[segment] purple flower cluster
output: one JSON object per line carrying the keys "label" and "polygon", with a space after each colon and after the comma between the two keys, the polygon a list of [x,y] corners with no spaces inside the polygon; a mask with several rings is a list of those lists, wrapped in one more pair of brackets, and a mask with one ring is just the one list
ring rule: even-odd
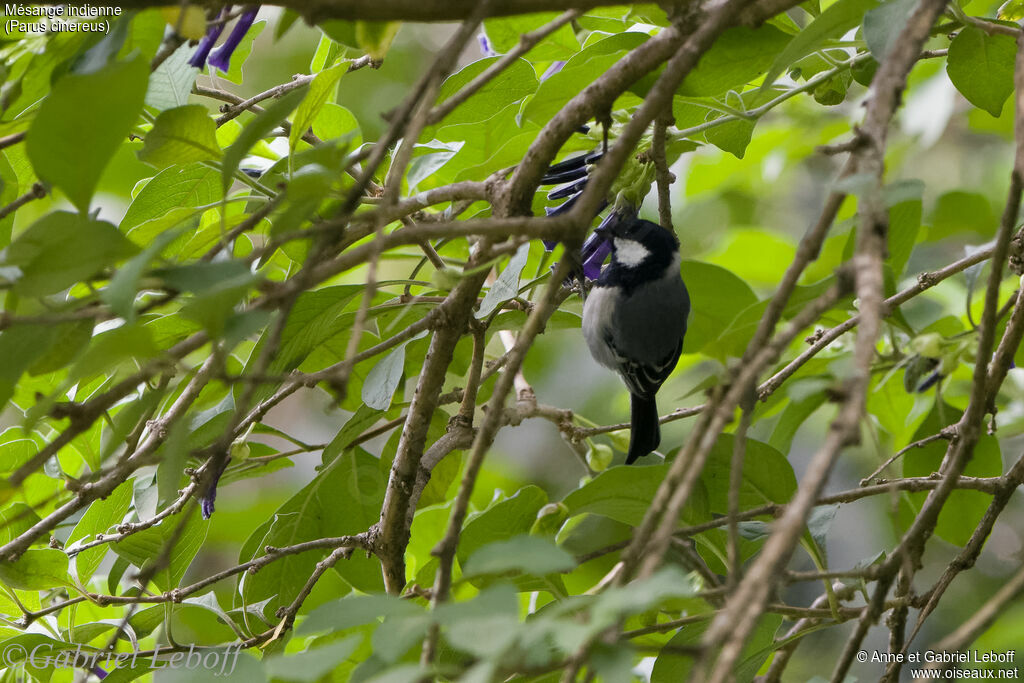
{"label": "purple flower cluster", "polygon": [[225,23],[232,6],[227,4],[220,12],[215,22],[211,23],[189,62],[191,66],[202,69],[207,63],[225,73],[229,70],[231,56],[253,24],[259,10],[259,5],[248,5],[239,18],[228,37],[220,47],[213,51],[214,46],[225,28]]}
{"label": "purple flower cluster", "polygon": [[[589,154],[575,156],[551,166],[541,180],[541,185],[561,185],[548,193],[547,198],[551,200],[565,199],[564,202],[554,207],[545,207],[546,216],[555,216],[565,213],[571,209],[582,194],[588,180],[588,168],[603,156],[603,152],[594,152]],[[614,209],[603,220],[599,228],[589,235],[582,246],[581,255],[584,276],[590,280],[595,280],[599,277],[602,266],[611,251],[611,243],[606,239],[604,229],[619,219],[619,214]],[[550,251],[555,247],[556,242],[544,240],[545,248]],[[605,199],[599,208],[598,213],[607,207],[608,203]]]}

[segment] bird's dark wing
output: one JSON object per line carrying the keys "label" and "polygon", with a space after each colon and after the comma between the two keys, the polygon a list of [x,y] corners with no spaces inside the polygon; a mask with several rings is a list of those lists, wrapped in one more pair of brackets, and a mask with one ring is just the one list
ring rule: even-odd
{"label": "bird's dark wing", "polygon": [[617,349],[610,334],[604,339],[615,358],[618,371],[631,394],[643,397],[651,397],[656,393],[675,367],[682,350],[682,339],[680,339],[675,349],[662,360],[654,363],[644,363],[628,358]]}

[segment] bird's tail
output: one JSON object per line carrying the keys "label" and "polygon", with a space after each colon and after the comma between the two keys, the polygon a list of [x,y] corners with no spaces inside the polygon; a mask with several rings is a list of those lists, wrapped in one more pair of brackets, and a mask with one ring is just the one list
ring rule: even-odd
{"label": "bird's tail", "polygon": [[658,410],[654,396],[644,397],[631,393],[631,432],[629,448],[626,461],[627,465],[633,463],[640,457],[648,454],[658,447],[660,440],[660,431]]}

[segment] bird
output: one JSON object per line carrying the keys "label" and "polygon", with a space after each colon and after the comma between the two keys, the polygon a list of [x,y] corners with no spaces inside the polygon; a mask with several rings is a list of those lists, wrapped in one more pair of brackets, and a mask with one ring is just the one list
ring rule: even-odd
{"label": "bird", "polygon": [[591,354],[598,363],[617,372],[631,394],[631,434],[626,460],[627,465],[654,451],[660,443],[660,430],[656,394],[676,365],[681,354],[690,308],[690,296],[682,278],[678,240],[672,232],[658,224],[629,215],[615,214],[614,220],[605,221],[597,232],[611,244],[611,262],[604,267],[584,303],[582,324],[583,334]]}

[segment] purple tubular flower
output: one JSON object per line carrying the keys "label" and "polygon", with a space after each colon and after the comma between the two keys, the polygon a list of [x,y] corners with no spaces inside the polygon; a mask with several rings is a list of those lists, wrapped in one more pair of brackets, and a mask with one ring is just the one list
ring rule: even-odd
{"label": "purple tubular flower", "polygon": [[586,163],[587,155],[578,155],[563,160],[563,161],[550,165],[544,175],[545,178],[563,173],[567,171],[584,169]]}
{"label": "purple tubular flower", "polygon": [[215,509],[215,502],[217,494],[217,487],[220,479],[227,467],[231,459],[229,453],[223,453],[221,457],[216,455],[209,463],[210,471],[208,472],[206,482],[202,491],[198,498],[200,505],[202,516],[204,520],[210,519]]}
{"label": "purple tubular flower", "polygon": [[253,24],[259,10],[258,4],[248,7],[238,20],[225,42],[209,56],[208,63],[225,73],[229,71],[231,56]]}
{"label": "purple tubular flower", "polygon": [[922,393],[926,391],[943,379],[944,375],[940,373],[938,369],[936,369],[923,381],[915,389],[916,393]]}
{"label": "purple tubular flower", "polygon": [[555,200],[565,198],[582,192],[586,185],[589,178],[584,177],[574,183],[562,186],[549,192],[547,195],[547,200]]}
{"label": "purple tubular flower", "polygon": [[561,71],[567,62],[563,61],[554,61],[548,68],[540,77],[539,81],[542,82],[546,80],[555,74]]}
{"label": "purple tubular flower", "polygon": [[[923,380],[919,383],[915,389],[915,393],[922,393],[933,387],[940,381],[945,378],[945,375],[941,373],[939,368],[937,367]],[[1012,359],[1008,369],[1014,369],[1017,367],[1014,361]],[[995,354],[993,354],[993,359],[995,358]],[[936,365],[939,363],[935,361]]]}
{"label": "purple tubular flower", "polygon": [[[611,243],[607,231],[612,224],[618,222],[621,217],[616,210],[612,210],[602,221],[584,243],[581,252],[581,259],[585,278],[591,280],[598,279],[604,262],[611,251]],[[602,203],[601,211],[606,206],[607,202]]]}
{"label": "purple tubular flower", "polygon": [[205,66],[208,56],[222,33],[224,28],[223,20],[227,16],[232,6],[228,5],[221,9],[216,21],[211,24],[207,29],[206,33],[200,41],[196,51],[189,61],[189,65],[201,69]]}
{"label": "purple tubular flower", "polygon": [[91,673],[98,677],[101,680],[105,679],[109,673],[99,666],[96,666],[91,669]]}
{"label": "purple tubular flower", "polygon": [[490,57],[497,56],[498,53],[494,50],[488,38],[485,33],[481,32],[478,36],[478,41],[482,54],[486,57]]}
{"label": "purple tubular flower", "polygon": [[588,154],[572,157],[550,166],[540,181],[539,185],[555,185],[573,181],[587,176],[590,165],[594,164],[602,158],[603,153],[599,151]]}
{"label": "purple tubular flower", "polygon": [[566,170],[554,173],[549,172],[543,176],[539,184],[543,186],[548,185],[557,185],[578,180],[587,178],[588,171],[586,167],[581,166],[580,168]]}
{"label": "purple tubular flower", "polygon": [[200,498],[200,505],[202,517],[205,520],[209,520],[215,510],[216,487],[213,487],[207,496],[206,494]]}
{"label": "purple tubular flower", "polygon": [[555,207],[545,207],[545,213],[548,217],[561,215],[569,211],[578,199],[580,195],[578,194],[571,197],[566,201]]}
{"label": "purple tubular flower", "polygon": [[[601,235],[594,234],[588,239],[583,248],[583,271],[585,279],[594,280],[599,278],[603,264],[605,260],[611,252],[611,243]],[[588,254],[588,245],[593,239],[594,241]]]}

